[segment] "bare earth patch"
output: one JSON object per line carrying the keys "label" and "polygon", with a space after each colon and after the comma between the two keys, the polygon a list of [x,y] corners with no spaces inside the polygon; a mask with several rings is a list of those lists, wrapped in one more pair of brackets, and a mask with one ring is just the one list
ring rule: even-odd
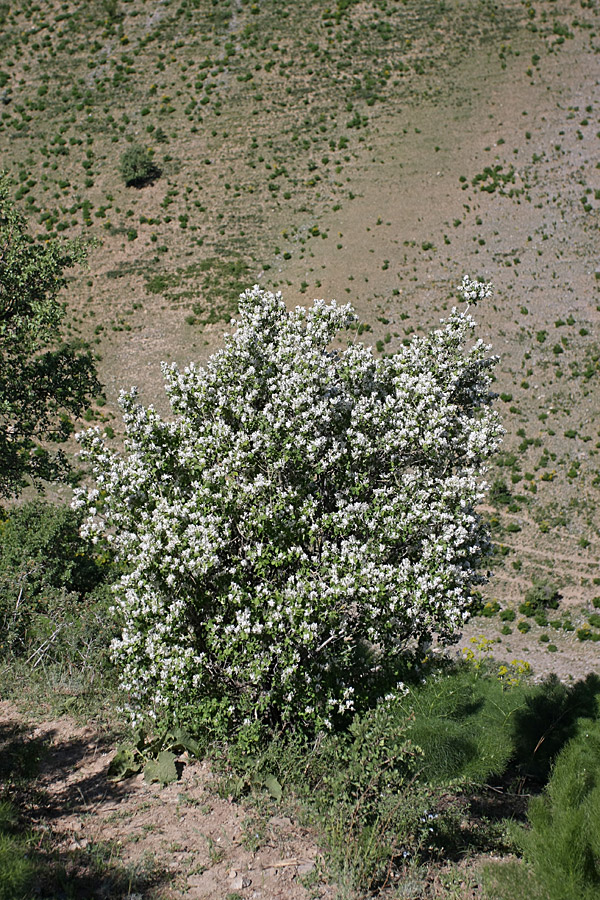
{"label": "bare earth patch", "polygon": [[[19,742],[40,741],[44,748],[39,774],[35,780],[36,802],[30,816],[37,833],[46,836],[59,861],[74,878],[101,855],[107,871],[105,888],[100,875],[92,896],[107,896],[109,868],[117,867],[128,873],[131,883],[147,872],[144,883],[152,886],[143,896],[168,900],[216,898],[239,894],[245,898],[304,900],[310,897],[335,897],[335,889],[319,882],[320,852],[311,832],[280,813],[274,803],[271,816],[258,817],[242,804],[218,795],[209,763],[185,759],[180,780],[163,788],[145,782],[142,775],[118,783],[108,780],[108,767],[115,750],[110,740],[91,727],[79,727],[67,716],[30,725],[9,701],[0,703],[0,744],[4,744],[19,726]],[[302,882],[314,883],[310,893]],[[135,890],[122,896],[137,896]]]}

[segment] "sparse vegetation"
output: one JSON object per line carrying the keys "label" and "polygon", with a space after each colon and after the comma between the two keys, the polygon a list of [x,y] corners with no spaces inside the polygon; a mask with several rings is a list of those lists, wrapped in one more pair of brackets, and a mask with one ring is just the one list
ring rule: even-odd
{"label": "sparse vegetation", "polygon": [[[200,768],[173,734],[127,735],[135,767],[172,784],[165,789],[102,782],[97,736],[53,722],[45,742],[0,722],[0,893],[31,895],[66,897],[210,895],[216,881],[235,900],[258,888],[255,876],[238,868],[242,845],[215,832],[200,836],[206,823],[240,816],[242,840],[260,864],[277,861],[278,828],[288,857],[300,822],[317,830],[321,852],[304,871],[283,867],[271,882],[284,894],[286,872],[316,895],[328,877],[349,897],[483,898],[480,854],[512,855],[513,863],[486,883],[489,898],[586,896],[598,891],[591,868],[568,852],[567,827],[594,835],[586,809],[547,785],[552,763],[581,727],[595,733],[598,711],[591,682],[529,684],[527,667],[577,680],[597,665],[600,454],[597,321],[600,275],[591,253],[599,201],[597,150],[600,121],[592,99],[579,107],[570,86],[586,84],[597,57],[597,5],[592,0],[483,4],[342,0],[316,12],[313,2],[189,0],[149,8],[139,0],[101,0],[86,4],[41,0],[0,6],[0,143],[9,199],[24,212],[23,249],[38,287],[46,283],[33,263],[56,254],[56,328],[29,353],[32,364],[48,352],[88,358],[88,379],[79,405],[49,407],[48,429],[11,363],[0,374],[0,395],[16,401],[0,409],[5,447],[12,443],[15,466],[0,465],[6,507],[0,520],[0,684],[7,717],[16,715],[10,703],[27,701],[37,716],[69,712],[88,721],[122,723],[107,646],[116,632],[109,584],[122,575],[106,545],[77,538],[78,518],[63,506],[71,488],[89,477],[74,459],[72,432],[84,420],[119,449],[124,439],[115,401],[121,388],[137,382],[145,404],[161,400],[160,359],[202,363],[220,347],[240,291],[254,282],[308,306],[314,295],[351,299],[363,322],[350,335],[371,345],[380,363],[447,317],[463,270],[499,287],[479,324],[501,355],[494,386],[506,431],[504,450],[489,462],[492,583],[471,598],[475,615],[456,650],[473,653],[470,667],[437,666],[437,645],[410,655],[392,700],[347,717],[312,742],[288,729],[256,743],[204,747],[221,778],[195,787]],[[492,768],[482,730],[486,716],[492,738],[513,755]],[[79,788],[96,820],[125,842],[92,836]],[[69,801],[43,819],[53,782]],[[52,503],[30,502],[34,492],[23,483],[43,481]],[[98,241],[86,270],[73,242]],[[174,817],[153,859],[167,807]],[[54,768],[54,747],[64,742],[66,765]],[[544,798],[525,821],[526,795]],[[19,415],[38,431],[17,436]],[[106,386],[93,399],[93,368]],[[5,230],[0,247],[0,271],[10,242]],[[0,343],[11,319],[0,309]],[[596,757],[581,755],[578,763],[597,770]],[[496,712],[516,705],[501,727]],[[505,815],[524,825],[507,829]],[[130,154],[129,176],[119,165]]]}

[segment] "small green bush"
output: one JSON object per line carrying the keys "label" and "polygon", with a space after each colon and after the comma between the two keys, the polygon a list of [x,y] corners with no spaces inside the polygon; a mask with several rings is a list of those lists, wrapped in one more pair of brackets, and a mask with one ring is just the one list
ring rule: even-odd
{"label": "small green bush", "polygon": [[511,494],[505,480],[501,478],[496,478],[492,483],[489,494],[490,502],[496,505],[508,505],[511,501]]}
{"label": "small green bush", "polygon": [[500,619],[506,622],[510,622],[514,621],[516,617],[516,613],[513,609],[505,608],[500,613]]}
{"label": "small green bush", "polygon": [[480,615],[484,617],[491,618],[497,614],[500,609],[500,604],[496,601],[492,601],[484,604],[481,610]]}
{"label": "small green bush", "polygon": [[78,534],[82,516],[69,508],[35,500],[13,510],[0,525],[0,656],[13,661],[26,659],[34,668],[52,663],[69,670],[81,672],[87,667],[90,675],[97,676],[105,663],[114,624],[107,611],[110,603],[109,584],[115,570],[105,546],[98,549]]}
{"label": "small green bush", "polygon": [[558,606],[560,598],[560,594],[556,584],[547,579],[534,579],[532,585],[527,591],[525,595],[525,602],[533,612],[527,615],[550,608],[555,610]]}
{"label": "small green bush", "polygon": [[558,757],[547,788],[543,795],[532,800],[528,812],[530,829],[518,828],[515,837],[523,852],[523,861],[491,865],[486,871],[488,897],[500,900],[520,900],[524,897],[548,900],[596,900],[600,895],[600,722],[589,720],[580,723],[580,734],[568,743]]}
{"label": "small green bush", "polygon": [[155,180],[160,176],[161,172],[156,164],[150,151],[138,145],[132,145],[122,154],[120,162],[120,172],[127,186],[131,186],[139,188]]}
{"label": "small green bush", "polygon": [[470,666],[451,673],[442,673],[395,701],[395,718],[405,717],[412,722],[407,736],[422,750],[423,757],[419,764],[421,778],[432,784],[446,783],[454,779],[481,781],[503,772],[514,750],[509,736],[511,714],[524,702],[521,690],[506,691],[498,678],[475,678]]}

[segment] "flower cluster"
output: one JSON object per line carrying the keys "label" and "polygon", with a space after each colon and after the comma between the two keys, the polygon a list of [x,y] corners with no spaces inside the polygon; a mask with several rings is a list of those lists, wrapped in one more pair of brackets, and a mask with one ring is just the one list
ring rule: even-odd
{"label": "flower cluster", "polygon": [[116,596],[123,632],[112,648],[134,717],[149,714],[160,720],[206,726],[221,734],[254,722],[299,723],[323,728],[358,708],[367,693],[385,695],[397,681],[408,642],[455,635],[468,615],[473,585],[482,580],[477,568],[488,546],[487,530],[475,510],[485,487],[480,477],[485,459],[497,448],[502,430],[491,405],[489,347],[472,341],[473,319],[455,309],[440,328],[379,360],[368,347],[349,340],[346,350],[330,349],[339,331],[356,327],[352,308],[316,300],[311,308],[288,311],[280,296],[255,287],[241,295],[237,327],[203,368],[162,365],[174,418],[169,422],[137,401],[135,390],[120,397],[127,433],[124,453],[109,451],[97,429],[78,436],[95,475],[96,488],[78,491],[74,504],[88,508],[87,533],[104,533],[127,566]]}
{"label": "flower cluster", "polygon": [[457,289],[462,295],[466,302],[474,304],[480,300],[484,300],[490,297],[493,291],[491,283],[487,283],[471,280],[466,274]]}

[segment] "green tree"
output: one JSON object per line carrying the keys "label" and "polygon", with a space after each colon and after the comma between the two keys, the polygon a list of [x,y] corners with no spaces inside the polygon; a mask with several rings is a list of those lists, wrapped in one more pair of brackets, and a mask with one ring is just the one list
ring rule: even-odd
{"label": "green tree", "polygon": [[62,338],[61,330],[64,308],[57,295],[66,283],[65,270],[86,259],[86,248],[78,242],[59,242],[36,243],[28,233],[26,222],[10,200],[7,180],[3,175],[0,179],[0,498],[14,496],[29,482],[56,481],[66,477],[69,467],[65,454],[47,444],[64,442],[73,430],[72,418],[80,415],[100,388],[91,354],[77,349]]}
{"label": "green tree", "polygon": [[160,176],[161,172],[153,160],[151,152],[138,145],[133,145],[124,152],[120,161],[120,168],[121,174],[127,186],[142,187]]}

